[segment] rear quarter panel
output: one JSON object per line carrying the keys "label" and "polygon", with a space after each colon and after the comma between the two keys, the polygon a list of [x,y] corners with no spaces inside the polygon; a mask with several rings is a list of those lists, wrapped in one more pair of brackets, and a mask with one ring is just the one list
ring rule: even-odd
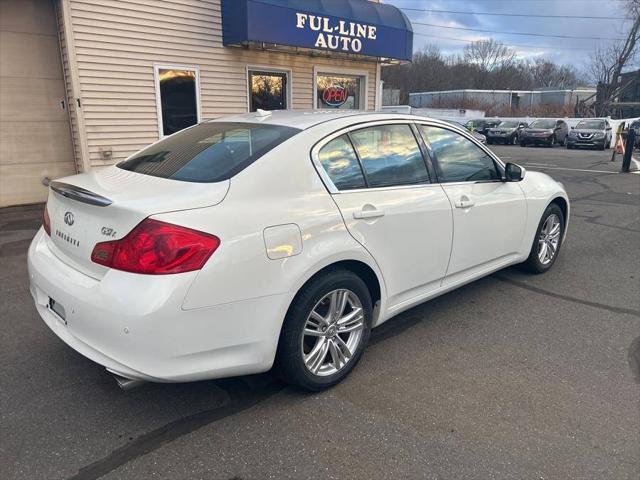
{"label": "rear quarter panel", "polygon": [[[233,178],[227,196],[221,204],[213,207],[165,214],[153,217],[217,235],[221,240],[220,246],[197,276],[183,303],[183,309],[188,310],[272,295],[286,294],[289,302],[308,279],[324,267],[341,260],[359,260],[373,268],[382,284],[382,278],[373,258],[349,235],[340,212],[313,167],[309,154],[316,136],[302,132],[270,152]],[[294,224],[299,227],[303,247],[299,254],[277,259],[269,259],[263,231],[271,226]]]}

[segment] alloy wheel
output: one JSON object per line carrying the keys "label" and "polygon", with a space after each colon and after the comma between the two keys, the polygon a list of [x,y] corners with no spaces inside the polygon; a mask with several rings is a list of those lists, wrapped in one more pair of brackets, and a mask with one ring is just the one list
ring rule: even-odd
{"label": "alloy wheel", "polygon": [[560,219],[556,213],[549,215],[545,221],[541,230],[538,242],[538,257],[542,265],[548,265],[554,258],[557,252],[560,243],[561,227]]}
{"label": "alloy wheel", "polygon": [[355,293],[346,289],[337,289],[326,294],[314,307],[308,316],[304,326],[301,342],[302,354],[305,366],[313,374],[319,376],[327,376],[332,375],[343,369],[356,353],[361,341],[364,328],[364,311],[361,302]]}

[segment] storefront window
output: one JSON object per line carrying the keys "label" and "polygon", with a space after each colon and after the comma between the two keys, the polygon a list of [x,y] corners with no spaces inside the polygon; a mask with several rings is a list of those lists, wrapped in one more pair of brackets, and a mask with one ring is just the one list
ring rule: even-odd
{"label": "storefront window", "polygon": [[198,123],[199,115],[197,70],[186,68],[172,68],[156,67],[156,73],[157,83],[158,117],[161,135],[166,136]]}
{"label": "storefront window", "polygon": [[250,111],[253,112],[258,109],[269,110],[280,110],[287,109],[287,73],[249,70],[250,101]]}
{"label": "storefront window", "polygon": [[364,83],[364,77],[348,75],[338,75],[322,74],[318,73],[316,77],[316,87],[317,91],[316,108],[321,109],[359,109],[363,108],[361,100],[362,90]]}

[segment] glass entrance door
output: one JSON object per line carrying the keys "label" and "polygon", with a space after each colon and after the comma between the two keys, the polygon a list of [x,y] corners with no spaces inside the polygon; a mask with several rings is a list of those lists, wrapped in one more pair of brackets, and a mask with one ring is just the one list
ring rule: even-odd
{"label": "glass entrance door", "polygon": [[253,112],[258,109],[269,110],[282,110],[288,108],[287,103],[287,74],[280,72],[273,72],[250,70],[249,75],[250,99],[250,111]]}

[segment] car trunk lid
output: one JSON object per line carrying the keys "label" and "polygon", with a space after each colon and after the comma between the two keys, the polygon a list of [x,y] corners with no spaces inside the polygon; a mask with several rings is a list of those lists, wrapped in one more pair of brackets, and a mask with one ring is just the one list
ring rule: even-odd
{"label": "car trunk lid", "polygon": [[229,187],[229,180],[212,183],[195,183],[161,178],[127,171],[114,166],[60,180],[51,184],[47,208],[51,224],[51,236],[49,244],[54,254],[64,262],[82,272],[95,278],[101,278],[108,269],[91,261],[91,253],[97,243],[121,238],[127,235],[136,225],[149,216],[166,212],[193,209],[216,205],[224,199]]}

